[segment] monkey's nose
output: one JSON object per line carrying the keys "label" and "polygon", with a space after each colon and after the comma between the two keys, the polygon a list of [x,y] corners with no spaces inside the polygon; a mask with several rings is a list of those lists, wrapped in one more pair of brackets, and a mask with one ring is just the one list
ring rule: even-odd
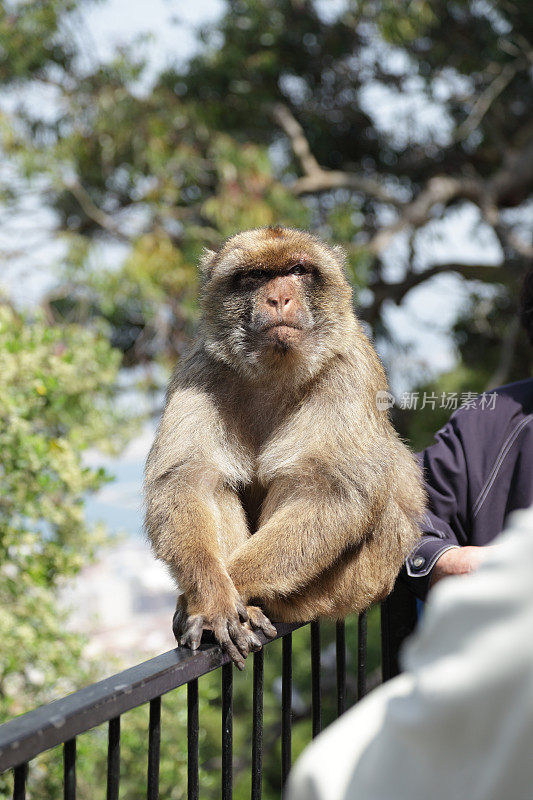
{"label": "monkey's nose", "polygon": [[266,301],[267,305],[271,306],[277,310],[286,309],[291,304],[292,298],[288,295],[280,295],[278,296],[273,296],[267,297]]}

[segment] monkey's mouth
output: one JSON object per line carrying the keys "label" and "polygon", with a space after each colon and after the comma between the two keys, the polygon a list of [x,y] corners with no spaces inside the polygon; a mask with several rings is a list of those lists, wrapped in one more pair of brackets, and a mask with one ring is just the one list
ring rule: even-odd
{"label": "monkey's mouth", "polygon": [[277,349],[285,351],[297,344],[301,337],[303,332],[303,328],[295,323],[281,322],[277,322],[265,328],[263,332],[269,345],[273,345]]}
{"label": "monkey's mouth", "polygon": [[301,331],[304,329],[298,325],[293,323],[283,322],[277,322],[267,326],[264,330],[267,332],[278,329],[288,329],[297,331]]}

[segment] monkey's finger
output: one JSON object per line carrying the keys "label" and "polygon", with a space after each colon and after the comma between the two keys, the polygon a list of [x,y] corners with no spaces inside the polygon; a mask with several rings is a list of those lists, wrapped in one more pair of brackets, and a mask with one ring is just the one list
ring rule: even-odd
{"label": "monkey's finger", "polygon": [[189,646],[192,650],[196,650],[199,646],[201,641],[203,628],[203,618],[200,616],[189,617],[187,628],[186,629],[180,638],[179,643],[183,646]]}
{"label": "monkey's finger", "polygon": [[188,630],[187,632],[180,637],[179,644],[182,646],[188,646],[191,650],[195,650],[199,647],[201,639],[201,633],[197,634],[193,631]]}
{"label": "monkey's finger", "polygon": [[248,621],[248,613],[245,605],[240,601],[236,603],[236,608],[240,621],[244,623]]}
{"label": "monkey's finger", "polygon": [[259,651],[262,647],[262,644],[258,637],[254,634],[252,630],[250,629],[248,634],[249,648],[250,651],[255,652]]}
{"label": "monkey's finger", "polygon": [[243,671],[245,667],[245,660],[242,656],[239,651],[232,642],[228,635],[227,641],[226,639],[222,645],[221,643],[222,648],[230,657],[239,670]]}
{"label": "monkey's finger", "polygon": [[192,636],[190,632],[187,632],[180,637],[179,642],[180,647],[188,647],[192,650],[196,650],[198,647],[198,640]]}
{"label": "monkey's finger", "polygon": [[268,618],[258,607],[248,607],[250,625],[251,624],[254,629],[258,629],[269,638],[273,638],[277,635],[277,631]]}
{"label": "monkey's finger", "polygon": [[223,651],[227,653],[238,668],[238,669],[242,671],[245,665],[245,656],[243,656],[233,642],[230,636],[226,624],[220,626],[219,630],[215,632],[215,634]]}
{"label": "monkey's finger", "polygon": [[266,636],[269,638],[275,638],[277,635],[277,630],[267,618],[266,617],[264,621],[259,619],[255,625],[253,625],[254,629],[259,630]]}
{"label": "monkey's finger", "polygon": [[244,658],[246,658],[250,651],[256,651],[261,649],[261,642],[248,626],[246,627],[235,621],[228,621],[228,627],[229,633],[233,641],[240,651]]}
{"label": "monkey's finger", "polygon": [[239,622],[230,620],[227,624],[229,635],[232,641],[237,647],[243,657],[246,658],[248,654],[249,650],[247,639],[244,629]]}

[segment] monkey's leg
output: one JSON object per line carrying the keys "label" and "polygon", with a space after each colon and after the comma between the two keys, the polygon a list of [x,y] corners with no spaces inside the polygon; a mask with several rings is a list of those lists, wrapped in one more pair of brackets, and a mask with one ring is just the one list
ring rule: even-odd
{"label": "monkey's leg", "polygon": [[420,536],[415,522],[393,501],[386,510],[376,528],[360,546],[351,551],[346,551],[337,561],[303,589],[285,597],[279,596],[265,601],[265,609],[275,621],[294,622],[305,621],[323,617],[339,619],[351,613],[360,613],[386,597],[391,592],[404,559]]}
{"label": "monkey's leg", "polygon": [[338,492],[321,490],[319,498],[310,486],[292,481],[280,481],[274,489],[270,489],[264,505],[265,510],[258,531],[235,550],[228,562],[228,571],[245,604],[252,598],[261,598],[265,601],[301,591],[334,563],[344,551],[359,544],[369,529],[371,519],[368,510],[368,503],[358,502],[356,497],[350,502]]}
{"label": "monkey's leg", "polygon": [[248,620],[246,609],[227,571],[222,552],[226,545],[223,541],[224,532],[220,522],[228,516],[218,504],[214,493],[200,487],[196,489],[186,484],[177,484],[171,476],[159,482],[148,494],[147,527],[157,555],[169,565],[186,598],[187,614],[186,626],[181,633],[180,643],[195,649],[199,646],[203,629],[208,628],[212,630],[217,640],[242,670],[247,652],[262,645],[250,629],[241,624]]}
{"label": "monkey's leg", "polygon": [[365,543],[356,553],[348,554],[322,573],[308,585],[301,590],[285,596],[277,596],[266,600],[258,599],[273,620],[285,622],[300,622],[312,620],[321,617],[340,619],[351,613],[363,611],[386,595],[382,582],[372,579],[372,586],[364,579],[368,562]]}

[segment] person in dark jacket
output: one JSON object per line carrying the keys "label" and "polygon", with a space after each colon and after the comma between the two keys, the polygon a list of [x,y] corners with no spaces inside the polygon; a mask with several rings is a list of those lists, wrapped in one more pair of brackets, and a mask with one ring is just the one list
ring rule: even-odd
{"label": "person in dark jacket", "polygon": [[[493,390],[478,397],[456,411],[445,426],[435,435],[436,442],[420,454],[428,496],[428,505],[422,523],[423,537],[406,561],[407,580],[411,588],[421,600],[433,584],[446,576],[468,573],[476,569],[487,554],[487,547],[503,529],[508,516],[513,510],[528,508],[533,502],[533,379],[529,378]],[[533,344],[533,268],[526,275],[521,295],[521,320]]]}

